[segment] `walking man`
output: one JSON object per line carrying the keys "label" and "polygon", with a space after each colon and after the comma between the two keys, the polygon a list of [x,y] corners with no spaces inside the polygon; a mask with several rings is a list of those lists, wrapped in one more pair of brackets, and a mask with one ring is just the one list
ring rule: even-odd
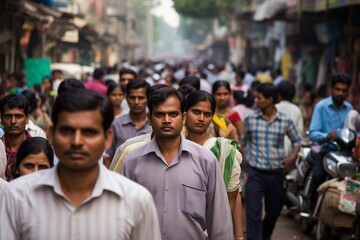
{"label": "walking man", "polygon": [[53,124],[52,137],[54,148],[59,160],[58,165],[52,169],[40,171],[17,179],[5,186],[0,195],[0,239],[88,239],[161,239],[155,206],[151,194],[143,187],[121,176],[106,169],[99,160],[105,148],[109,147],[111,143],[111,135],[110,126],[114,116],[110,102],[99,94],[88,90],[78,89],[58,96],[53,106],[52,117]]}
{"label": "walking man", "polygon": [[[247,239],[252,240],[266,240],[270,239],[277,219],[282,209],[284,197],[283,181],[284,177],[283,173],[292,165],[299,151],[301,143],[301,138],[292,120],[286,115],[277,111],[275,105],[278,98],[278,90],[276,86],[270,83],[260,84],[256,89],[255,94],[255,102],[259,110],[247,116],[244,121],[244,146],[249,145],[250,149],[249,158],[247,159],[249,166],[248,172],[249,176],[245,188],[246,202],[246,211]],[[289,156],[285,156],[284,137],[288,136],[292,144],[292,150]],[[264,197],[265,207],[265,217],[262,221],[262,203]]]}
{"label": "walking man", "polygon": [[[165,87],[154,91],[149,98],[148,106],[150,113],[150,120],[155,136],[150,142],[134,150],[125,158],[122,170],[122,174],[147,188],[153,195],[157,209],[160,225],[163,240],[172,240],[195,239],[200,240],[210,239],[233,240],[233,228],[224,181],[216,157],[208,150],[184,138],[180,135],[184,122],[184,116],[185,104],[181,95],[175,88]],[[208,239],[205,233],[207,229]]]}

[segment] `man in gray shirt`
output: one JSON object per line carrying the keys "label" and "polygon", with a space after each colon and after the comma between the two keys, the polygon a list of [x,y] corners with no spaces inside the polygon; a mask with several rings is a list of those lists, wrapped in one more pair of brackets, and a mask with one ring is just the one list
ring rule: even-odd
{"label": "man in gray shirt", "polygon": [[111,146],[107,152],[109,156],[104,162],[108,168],[114,155],[117,148],[128,139],[137,136],[151,132],[151,128],[147,121],[146,110],[147,98],[146,94],[149,84],[143,79],[136,79],[126,84],[126,98],[129,105],[130,109],[129,113],[123,115],[115,119],[111,127],[113,134],[113,138]]}
{"label": "man in gray shirt", "polygon": [[122,174],[134,181],[144,186],[152,193],[158,213],[163,240],[192,239],[207,239],[204,231],[207,230],[208,238],[211,239],[234,240],[233,229],[230,211],[221,171],[214,155],[208,150],[203,147],[185,139],[181,134],[182,127],[184,123],[184,114],[185,104],[181,95],[175,88],[165,87],[155,91],[150,95],[148,105],[150,113],[150,120],[155,136],[150,143],[136,149],[125,158],[122,170]]}

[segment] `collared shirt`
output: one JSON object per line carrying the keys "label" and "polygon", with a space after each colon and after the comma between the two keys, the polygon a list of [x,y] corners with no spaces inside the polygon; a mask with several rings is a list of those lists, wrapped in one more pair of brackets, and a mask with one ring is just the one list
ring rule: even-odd
{"label": "collared shirt", "polygon": [[110,166],[109,169],[114,171],[120,173],[123,161],[128,154],[129,153],[133,150],[140,146],[145,144],[151,141],[152,135],[152,133],[149,133],[141,135],[128,139],[122,144],[118,147],[113,158]]}
{"label": "collared shirt", "polygon": [[[277,104],[276,105],[277,110],[287,115],[294,123],[296,128],[300,135],[300,137],[303,133],[304,129],[303,119],[301,111],[299,107],[288,101],[284,100]],[[285,152],[286,156],[290,155],[292,150],[291,143],[290,139],[286,136],[285,137]]]}
{"label": "collared shirt", "polygon": [[23,176],[7,184],[0,194],[0,239],[60,239],[139,239],[161,239],[156,211],[151,194],[143,187],[121,176],[106,169],[103,165],[99,164],[99,175],[91,195],[78,207],[73,206],[63,192],[59,179],[57,167]]}
{"label": "collared shirt", "polygon": [[0,140],[0,178],[4,179],[5,181],[6,179],[5,174],[7,162],[6,152],[5,150],[5,146],[2,140]]}
{"label": "collared shirt", "polygon": [[284,137],[288,136],[293,146],[301,146],[301,138],[292,120],[286,115],[278,111],[275,117],[271,121],[267,121],[260,110],[257,111],[247,116],[244,121],[244,145],[250,144],[250,150],[248,158],[248,163],[253,167],[261,170],[272,171],[277,171],[282,169],[282,160],[285,158]]}
{"label": "collared shirt", "polygon": [[151,132],[152,130],[151,126],[148,123],[147,119],[145,119],[145,123],[140,128],[136,128],[136,126],[132,121],[130,116],[130,112],[115,119],[114,120],[112,124],[111,128],[113,135],[112,145],[111,146],[107,153],[112,159],[114,155],[117,148],[123,143],[127,140],[136,136],[137,136]]}
{"label": "collared shirt", "polygon": [[203,231],[207,229],[209,239],[220,239],[222,240],[233,239],[233,228],[226,190],[221,171],[219,167],[218,162],[214,154],[205,148],[181,137],[181,142],[177,156],[172,161],[169,166],[160,151],[155,136],[148,144],[136,149],[129,154],[124,161],[122,172],[125,176],[146,187],[152,194],[157,208],[161,231],[163,240],[173,240],[194,239],[198,240],[207,239]]}
{"label": "collared shirt", "polygon": [[34,123],[30,118],[28,122],[28,123],[25,128],[29,134],[33,137],[42,137],[46,139],[47,138],[45,133],[43,129],[42,129],[38,126],[34,124]]}
{"label": "collared shirt", "polygon": [[[16,161],[17,149],[16,151],[12,151],[10,144],[7,142],[6,138],[6,134],[4,134],[4,135],[1,139],[3,142],[5,147],[6,157],[7,161],[6,162],[5,176],[7,181],[9,181],[13,180],[15,176],[13,174],[13,167]],[[25,133],[25,139],[31,138],[31,136],[26,130]]]}
{"label": "collared shirt", "polygon": [[343,128],[344,123],[347,115],[352,108],[351,104],[347,102],[343,102],[343,105],[337,110],[333,104],[333,100],[331,95],[317,103],[315,107],[313,112],[309,129],[310,133],[309,137],[311,141],[320,142],[326,141],[327,134],[332,131]]}

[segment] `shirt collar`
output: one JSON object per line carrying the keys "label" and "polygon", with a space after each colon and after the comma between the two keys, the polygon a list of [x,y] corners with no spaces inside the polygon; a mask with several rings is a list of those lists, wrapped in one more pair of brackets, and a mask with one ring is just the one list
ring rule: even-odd
{"label": "shirt collar", "polygon": [[[261,110],[257,110],[255,113],[256,118],[258,118],[265,119],[262,111]],[[274,119],[271,121],[280,120],[281,120],[282,113],[281,112],[277,110],[276,115]]]}
{"label": "shirt collar", "polygon": [[[330,107],[334,107],[332,108],[336,109],[334,105],[332,96],[327,97],[329,98],[328,105]],[[339,109],[343,109],[341,108],[346,109],[349,107],[345,104],[345,101],[343,101],[343,102]]]}
{"label": "shirt collar", "polygon": [[[162,155],[159,148],[157,143],[156,140],[156,134],[155,137],[145,146],[143,154],[145,154],[144,155],[149,153],[152,152],[156,153],[159,157],[160,156]],[[179,148],[179,153],[184,151],[191,152],[191,148],[190,145],[186,139],[181,134],[181,140]]]}
{"label": "shirt collar", "polygon": [[[112,174],[107,173],[107,169],[99,159],[99,174],[92,192],[90,199],[100,196],[104,190],[112,192],[116,194],[120,197],[124,196],[124,192],[121,186],[118,181],[112,177],[111,178]],[[38,188],[43,186],[47,186],[52,187],[55,193],[61,196],[65,197],[61,187],[58,172],[58,164],[52,168],[48,170],[43,170],[44,174],[42,174],[38,181],[36,186],[33,188]]]}

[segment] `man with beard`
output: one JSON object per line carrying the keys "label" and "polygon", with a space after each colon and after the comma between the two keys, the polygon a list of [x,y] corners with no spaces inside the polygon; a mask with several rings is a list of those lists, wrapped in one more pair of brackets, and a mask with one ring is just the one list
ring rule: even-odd
{"label": "man with beard", "polygon": [[4,128],[4,134],[1,139],[5,146],[6,156],[6,164],[1,164],[2,166],[6,166],[5,169],[1,169],[2,172],[5,171],[5,176],[7,181],[11,181],[14,177],[12,173],[12,168],[15,162],[18,149],[21,143],[26,139],[32,137],[26,130],[26,125],[29,120],[29,104],[25,96],[16,94],[10,94],[2,99],[0,103],[1,123]]}
{"label": "man with beard", "polygon": [[118,147],[128,139],[137,136],[151,132],[151,128],[147,121],[146,110],[147,98],[146,94],[149,84],[143,79],[136,79],[129,82],[126,86],[126,98],[129,105],[130,109],[129,113],[123,115],[115,119],[111,127],[113,133],[113,137],[112,144],[110,148],[106,153],[110,156],[105,159],[104,164],[109,167],[112,159]]}
{"label": "man with beard", "polygon": [[310,134],[309,137],[311,141],[316,142],[322,145],[321,150],[317,156],[314,163],[312,192],[311,201],[311,209],[314,210],[316,203],[317,193],[317,189],[326,178],[326,173],[323,167],[323,157],[334,147],[330,142],[336,138],[336,130],[340,129],[344,126],[345,118],[352,108],[351,104],[345,101],[351,84],[351,78],[347,74],[341,73],[337,73],[332,77],[331,86],[331,91],[332,95],[322,100],[315,105],[309,129]]}
{"label": "man with beard", "polygon": [[[163,87],[150,94],[148,104],[150,120],[155,136],[150,142],[134,150],[125,158],[122,170],[122,174],[132,180],[144,186],[152,193],[157,209],[162,236],[163,240],[170,240],[195,239],[199,240],[212,239],[233,240],[233,229],[229,207],[224,182],[218,162],[213,153],[199,145],[184,138],[181,133],[185,118],[184,117],[185,104],[182,96],[176,89],[169,87]],[[208,238],[203,232],[207,230]]]}
{"label": "man with beard", "polygon": [[151,194],[143,187],[118,174],[107,170],[99,160],[102,156],[104,150],[111,145],[111,132],[110,127],[114,117],[111,104],[108,99],[95,92],[79,89],[58,96],[54,102],[52,114],[53,128],[51,132],[52,141],[56,154],[59,158],[59,163],[53,168],[26,175],[15,180],[5,186],[0,195],[0,239],[90,239],[116,239],[131,240],[152,239],[157,240],[161,239],[155,206]]}

